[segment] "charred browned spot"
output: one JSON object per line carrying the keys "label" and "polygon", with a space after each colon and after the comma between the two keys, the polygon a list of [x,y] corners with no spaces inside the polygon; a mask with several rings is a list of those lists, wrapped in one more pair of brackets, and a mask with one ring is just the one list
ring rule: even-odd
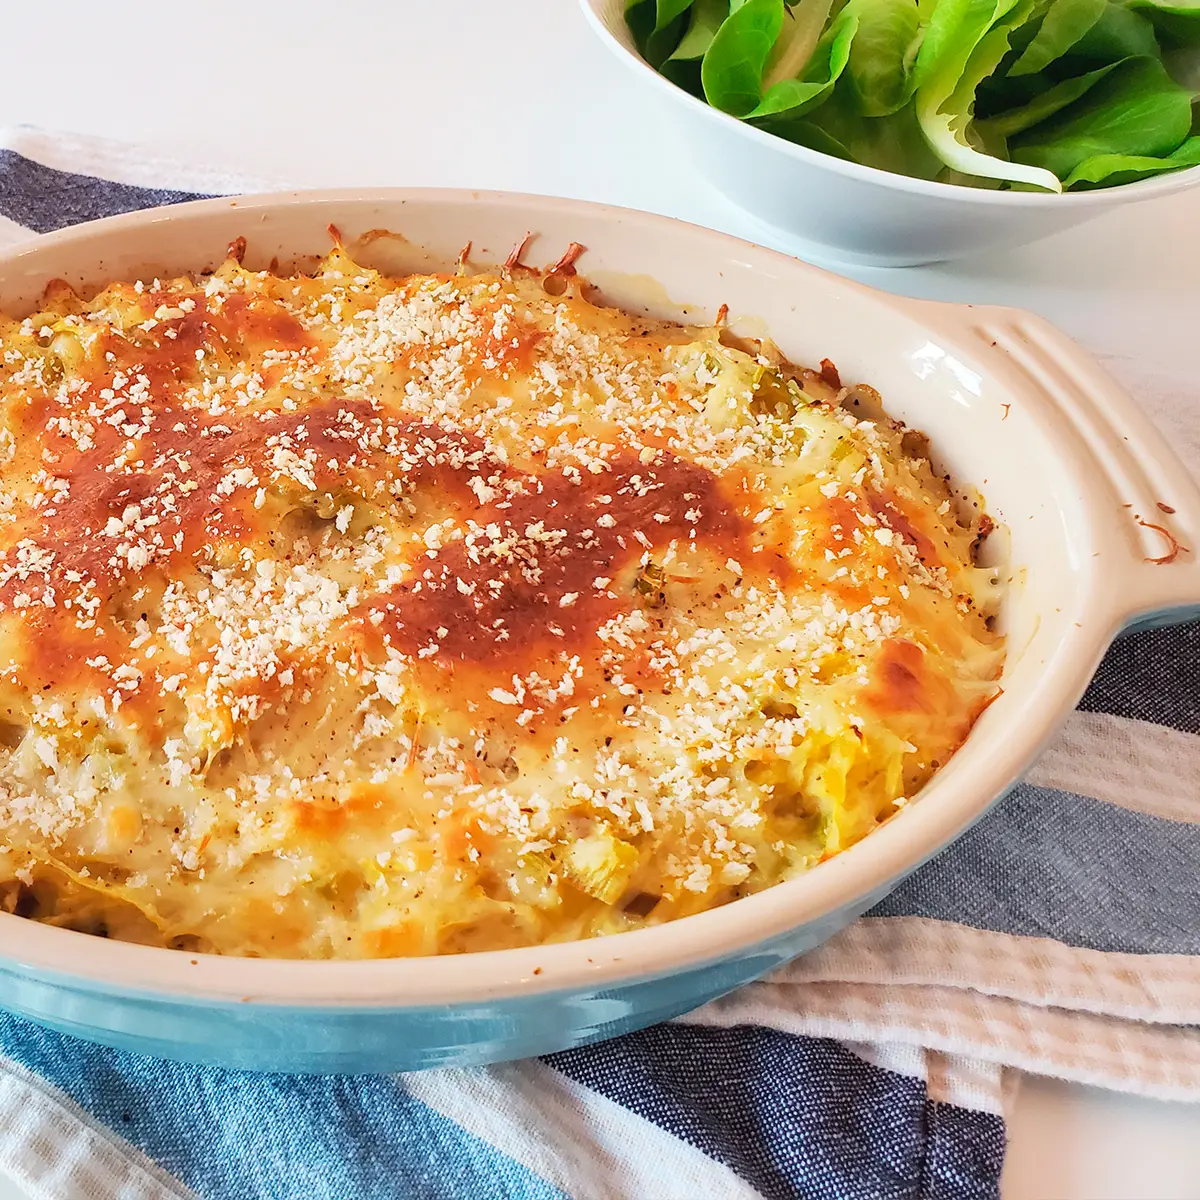
{"label": "charred browned spot", "polygon": [[271,416],[215,417],[194,408],[184,409],[164,399],[151,410],[135,440],[138,466],[112,472],[110,464],[125,435],[105,425],[97,426],[96,445],[86,453],[72,449],[56,470],[70,485],[65,499],[35,517],[31,539],[55,553],[50,569],[32,582],[14,576],[0,590],[0,597],[9,604],[24,590],[39,602],[46,586],[61,600],[90,583],[93,597],[104,601],[116,580],[191,554],[215,538],[241,538],[254,527],[252,490],[222,488],[222,481],[242,467],[268,483],[278,446],[293,445],[313,457],[308,469],[317,490],[359,485],[365,490],[390,469],[403,474],[409,487],[434,484],[454,495],[468,495],[467,480],[499,466],[486,458],[478,439],[434,425],[378,415],[366,402],[331,401],[299,411]]}
{"label": "charred browned spot", "polygon": [[553,275],[557,274],[572,276],[576,274],[575,264],[579,257],[585,252],[585,246],[572,240],[564,253],[549,269],[548,274]]}
{"label": "charred browned spot", "polygon": [[932,707],[929,690],[930,678],[924,662],[925,654],[919,645],[904,639],[887,639],[874,663],[872,684],[866,692],[867,700],[883,714],[930,711]]}
{"label": "charred browned spot", "polygon": [[[98,620],[94,628],[80,630],[76,625],[77,612],[40,607],[27,611],[27,635],[21,641],[25,655],[21,671],[21,683],[33,693],[60,689],[69,691],[75,688],[103,691],[112,681],[97,665],[103,657],[116,664],[125,655],[128,641],[109,621]],[[5,588],[5,601],[10,604],[9,589]]]}
{"label": "charred browned spot", "polygon": [[901,638],[892,638],[884,642],[870,669],[870,683],[864,694],[866,704],[882,717],[893,720],[895,729],[904,736],[930,744],[930,737],[934,736],[942,761],[960,745],[982,707],[964,704],[952,679],[930,662],[927,652],[914,642]]}
{"label": "charred browned spot", "polygon": [[113,386],[114,375],[147,376],[156,400],[172,399],[182,384],[197,378],[204,357],[211,354],[233,357],[243,348],[297,350],[316,345],[296,318],[272,299],[235,293],[226,297],[220,312],[208,311],[205,295],[157,292],[148,294],[145,302],[152,312],[162,307],[175,312],[191,303],[191,309],[179,316],[156,318],[149,330],[135,327],[122,333],[113,332],[105,337],[100,360],[107,365],[93,375],[92,382],[97,389]]}
{"label": "charred browned spot", "polygon": [[532,231],[527,231],[510,252],[504,263],[504,269],[511,273],[519,269],[529,270],[522,261],[524,253],[533,237]]}
{"label": "charred browned spot", "polygon": [[903,502],[894,494],[882,494],[873,492],[868,495],[872,511],[876,517],[885,520],[889,526],[914,548],[921,562],[930,567],[937,566],[940,562],[940,557],[933,541],[915,524],[902,504]]}
{"label": "charred browned spot", "polygon": [[470,663],[510,671],[514,658],[527,661],[539,651],[572,653],[613,615],[632,606],[633,597],[614,591],[615,577],[637,560],[645,548],[680,539],[722,548],[722,553],[735,554],[745,546],[748,528],[710,471],[664,453],[656,464],[644,465],[632,456],[616,458],[606,471],[575,478],[551,473],[519,479],[520,490],[498,504],[483,507],[475,522],[494,529],[486,540],[458,539],[424,560],[420,578],[401,584],[374,603],[393,647],[414,655],[434,645],[437,664]]}
{"label": "charred browned spot", "polygon": [[974,565],[980,565],[980,555],[987,539],[996,528],[994,520],[985,512],[980,518],[976,534],[969,548],[970,560]]}
{"label": "charred browned spot", "polygon": [[[11,432],[19,439],[23,436],[40,436],[45,429],[48,419],[52,414],[50,399],[42,392],[30,392],[24,396],[10,401],[7,408],[8,425]],[[61,443],[68,440],[65,434],[56,432],[51,435],[53,443]],[[69,443],[70,452],[74,450],[74,441]]]}
{"label": "charred browned spot", "polygon": [[829,358],[821,359],[819,377],[826,385],[835,391],[840,391],[842,387],[842,382],[836,365]]}
{"label": "charred browned spot", "polygon": [[297,350],[312,347],[315,343],[295,316],[274,302],[263,298],[256,298],[240,293],[235,293],[226,297],[221,313],[222,323],[238,342],[249,342],[275,349]]}
{"label": "charred browned spot", "polygon": [[[157,321],[152,331],[143,331],[136,328],[123,335],[113,332],[103,336],[101,360],[107,365],[90,380],[97,390],[114,387],[114,379],[121,374],[129,378],[146,376],[156,402],[175,395],[182,385],[198,375],[197,351],[205,352],[216,347],[220,342],[203,308],[204,297],[198,295],[196,309],[182,317]],[[159,293],[151,296],[150,304],[177,306],[184,297]]]}

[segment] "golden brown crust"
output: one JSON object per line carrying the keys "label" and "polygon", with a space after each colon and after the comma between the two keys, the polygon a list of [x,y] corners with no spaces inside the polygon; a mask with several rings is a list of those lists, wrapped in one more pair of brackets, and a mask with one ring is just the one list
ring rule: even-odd
{"label": "golden brown crust", "polygon": [[[971,560],[987,518],[962,524],[918,437],[882,419],[861,419],[833,402],[843,381],[827,360],[819,373],[792,366],[771,344],[635,318],[588,303],[573,244],[547,274],[526,267],[516,246],[502,274],[382,277],[352,261],[337,247],[312,278],[246,271],[242,238],[213,277],[112,285],[88,303],[57,283],[34,318],[0,326],[0,834],[0,908],[115,936],[246,955],[351,956],[450,952],[595,934],[678,917],[768,885],[843,849],[889,816],[959,744],[994,687],[1003,645],[988,629],[994,577]],[[840,393],[849,406],[879,398],[862,386]]]}

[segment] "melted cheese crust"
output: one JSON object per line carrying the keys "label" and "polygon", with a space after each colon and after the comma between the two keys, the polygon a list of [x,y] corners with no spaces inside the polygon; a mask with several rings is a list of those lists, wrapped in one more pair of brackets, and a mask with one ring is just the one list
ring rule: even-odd
{"label": "melted cheese crust", "polygon": [[721,330],[650,323],[592,303],[570,269],[388,278],[354,263],[339,246],[311,277],[249,272],[233,256],[212,276],[109,286],[89,301],[52,284],[40,313],[0,327],[0,907],[70,928],[183,949],[298,958],[422,955],[568,940],[666,921],[772,885],[851,845],[896,811],[955,750],[995,691],[1004,647],[988,621],[999,595],[993,573],[972,562],[982,523],[929,468],[921,441],[887,420],[853,415],[870,389],[842,389],[830,363],[820,375],[790,367],[769,344],[738,344]]}

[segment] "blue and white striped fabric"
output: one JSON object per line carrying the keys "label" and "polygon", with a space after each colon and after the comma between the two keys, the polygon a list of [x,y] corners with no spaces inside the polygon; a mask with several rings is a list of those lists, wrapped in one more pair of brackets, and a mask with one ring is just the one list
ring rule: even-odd
{"label": "blue and white striped fabric", "polygon": [[[255,1075],[163,1063],[91,1046],[0,1013],[0,1174],[36,1197],[149,1200],[170,1196],[304,1198],[646,1198],[981,1198],[997,1196],[1004,1151],[1005,1071],[1017,1067],[1164,1097],[1200,1098],[1200,744],[1200,624],[1134,634],[1115,647],[1063,736],[1023,786],[967,836],[839,938],[775,976],[671,1024],[541,1061],[404,1076],[311,1078]],[[0,137],[0,241],[111,213],[246,187],[244,179],[184,169],[123,148],[17,130]],[[1175,411],[1174,441],[1200,467],[1200,426]]]}

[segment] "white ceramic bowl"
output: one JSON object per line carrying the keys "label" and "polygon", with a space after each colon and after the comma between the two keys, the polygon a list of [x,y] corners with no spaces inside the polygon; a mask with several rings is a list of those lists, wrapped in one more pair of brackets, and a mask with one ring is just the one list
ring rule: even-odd
{"label": "white ceramic bowl", "polygon": [[723,302],[745,333],[770,332],[795,361],[834,360],[847,381],[868,381],[881,389],[890,412],[931,435],[934,451],[957,478],[980,485],[992,514],[1010,528],[1013,580],[1003,613],[1010,646],[1001,695],[983,715],[962,748],[906,810],[854,847],[795,880],[717,910],[655,928],[578,943],[438,958],[360,962],[299,962],[225,958],[121,944],[0,914],[0,1004],[59,1028],[126,1048],[242,1067],[301,1070],[398,1070],[445,1063],[468,1064],[537,1054],[634,1029],[696,1007],[827,939],[973,822],[1016,781],[1073,706],[1114,634],[1135,619],[1200,605],[1200,565],[1191,551],[1159,564],[1166,538],[1137,520],[1167,527],[1188,548],[1200,540],[1200,492],[1146,418],[1073,343],[1035,317],[1012,310],[940,305],[879,294],[774,252],[666,218],[570,201],[463,191],[388,190],[226,198],[139,213],[61,231],[0,255],[0,307],[18,314],[32,306],[51,277],[79,285],[214,266],[231,240],[245,234],[251,267],[325,251],[331,221],[350,239],[382,227],[407,238],[374,240],[366,259],[389,269],[449,269],[469,239],[474,263],[501,261],[528,229],[536,232],[525,261],[550,264],[573,239],[588,247],[579,267],[613,302],[672,318],[712,321]]}
{"label": "white ceramic bowl", "polygon": [[818,262],[879,266],[902,266],[958,258],[1035,241],[1121,206],[1200,185],[1200,166],[1113,188],[1058,195],[997,191],[929,182],[855,164],[793,144],[710,107],[656,73],[639,55],[623,18],[624,0],[579,0],[585,16],[604,44],[630,69],[645,97],[646,114],[663,113],[663,129],[680,139],[697,169],[716,189],[762,224],[764,239],[787,245]]}

